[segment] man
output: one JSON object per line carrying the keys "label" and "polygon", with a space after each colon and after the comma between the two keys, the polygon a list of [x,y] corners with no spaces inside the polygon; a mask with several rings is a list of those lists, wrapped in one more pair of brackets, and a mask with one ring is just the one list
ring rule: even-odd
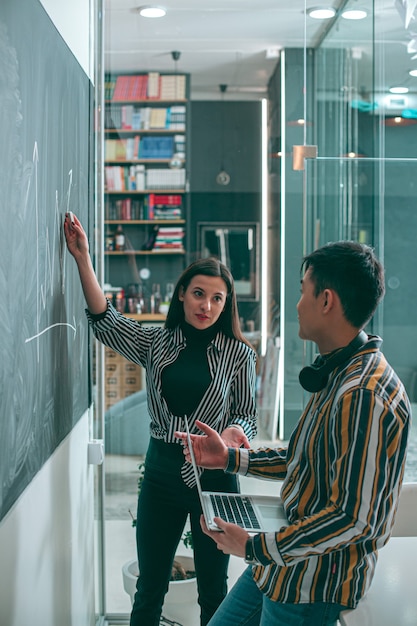
{"label": "man", "polygon": [[[223,552],[243,557],[250,564],[209,622],[209,626],[293,626],[335,625],[341,610],[354,608],[371,585],[379,549],[389,540],[403,476],[411,408],[404,387],[380,351],[381,338],[362,332],[384,294],[384,270],[370,247],[357,243],[344,241],[328,244],[305,257],[302,263],[301,296],[297,305],[300,337],[316,343],[320,353],[319,362],[301,372],[300,381],[314,391],[289,441],[287,448],[250,450],[227,448],[214,430],[197,422],[205,436],[192,435],[193,448],[197,463],[205,468],[222,468],[227,472],[283,480],[281,495],[289,524],[273,533],[261,533],[251,536],[238,526],[215,519],[222,532],[209,531],[202,520],[203,529]],[[185,443],[184,454],[190,460],[184,433],[176,433]]]}

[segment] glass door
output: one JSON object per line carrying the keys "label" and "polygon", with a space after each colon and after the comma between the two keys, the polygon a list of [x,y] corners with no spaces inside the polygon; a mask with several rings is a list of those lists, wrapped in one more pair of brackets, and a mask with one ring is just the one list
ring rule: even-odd
{"label": "glass door", "polygon": [[[408,338],[416,339],[411,317],[414,296],[412,270],[414,263],[415,193],[417,121],[416,80],[410,70],[415,64],[411,31],[413,18],[399,4],[374,0],[366,0],[358,7],[356,2],[345,2],[333,18],[328,21],[315,49],[304,48],[303,63],[298,62],[299,73],[290,72],[298,51],[286,50],[281,74],[282,94],[281,136],[282,153],[280,162],[282,243],[281,266],[281,341],[283,356],[280,384],[280,433],[284,438],[288,437],[307,399],[298,385],[298,368],[313,359],[314,346],[299,341],[295,306],[299,296],[299,269],[302,256],[328,241],[351,239],[373,245],[385,265],[387,293],[372,322],[370,330],[383,336],[384,352],[403,380],[412,399],[416,396],[416,370],[406,344]],[[300,167],[294,168],[294,157],[299,147],[307,155]],[[309,147],[314,147],[317,157],[310,158]],[[350,12],[360,8],[360,15]]]}
{"label": "glass door", "polygon": [[[386,158],[380,159],[319,158],[315,161],[307,161],[305,173],[307,244],[309,251],[328,242],[343,239],[353,240],[368,244],[375,249],[385,265],[386,295],[374,318],[366,329],[383,337],[383,353],[402,379],[412,401],[416,401],[417,370],[412,352],[408,348],[417,338],[417,330],[414,317],[417,296],[415,288],[414,268],[417,258],[413,233],[417,232],[417,218],[415,188],[417,173],[417,159]],[[338,188],[343,191],[336,197],[334,190]],[[311,360],[313,354],[306,354],[306,360]]]}

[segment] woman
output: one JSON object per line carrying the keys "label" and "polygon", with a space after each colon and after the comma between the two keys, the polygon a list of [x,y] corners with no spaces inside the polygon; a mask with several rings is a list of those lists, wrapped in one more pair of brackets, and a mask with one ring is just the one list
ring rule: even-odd
{"label": "woman", "polygon": [[[199,419],[219,432],[227,446],[249,448],[249,441],[256,433],[257,412],[255,406],[256,354],[240,330],[233,278],[227,268],[215,258],[196,260],[183,273],[177,283],[164,327],[143,327],[137,322],[118,313],[104,295],[95,275],[89,253],[87,237],[78,219],[67,215],[63,225],[68,249],[76,261],[88,309],[87,316],[96,338],[128,359],[145,367],[151,438],[146,456],[144,477],[138,501],[136,533],[139,568],[139,576],[130,622],[131,626],[158,626],[165,594],[168,588],[172,564],[188,515],[190,519],[202,626],[206,625],[227,593],[227,572],[229,557],[218,550],[214,542],[202,532],[199,521],[201,509],[190,464],[185,462],[180,442],[173,434],[184,429],[184,415],[188,418],[191,432],[198,433],[194,420]],[[204,470],[201,477],[204,490],[238,492],[237,477],[218,470]]]}

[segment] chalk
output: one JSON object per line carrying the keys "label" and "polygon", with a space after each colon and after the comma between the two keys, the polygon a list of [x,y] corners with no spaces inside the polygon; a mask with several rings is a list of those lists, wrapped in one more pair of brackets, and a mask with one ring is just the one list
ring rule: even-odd
{"label": "chalk", "polygon": [[69,218],[72,226],[73,224],[74,226],[74,216],[72,212],[70,210],[69,212]]}

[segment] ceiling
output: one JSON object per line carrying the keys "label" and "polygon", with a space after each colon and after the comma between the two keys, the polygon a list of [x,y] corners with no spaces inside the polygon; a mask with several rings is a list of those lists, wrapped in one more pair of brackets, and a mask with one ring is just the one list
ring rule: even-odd
{"label": "ceiling", "polygon": [[[187,72],[191,74],[192,99],[219,98],[219,84],[227,85],[228,98],[248,99],[259,98],[265,93],[268,80],[278,60],[280,48],[316,47],[330,29],[325,45],[353,48],[357,57],[361,59],[359,84],[366,92],[374,79],[377,91],[384,90],[400,81],[417,93],[417,79],[408,76],[408,70],[417,66],[417,22],[413,15],[417,13],[417,0],[332,0],[321,4],[339,9],[345,5],[353,5],[357,8],[375,6],[375,35],[377,42],[383,43],[385,52],[381,57],[381,68],[377,74],[373,73],[371,61],[373,57],[371,45],[373,24],[370,15],[364,20],[354,22],[342,19],[322,21],[305,18],[305,9],[321,3],[314,0],[209,0],[158,0],[155,4],[162,6],[168,11],[162,19],[148,19],[140,16],[136,8],[149,3],[138,0],[105,0],[105,51],[104,62],[106,71],[121,72],[143,70]],[[180,51],[180,58],[175,62],[171,51]],[[415,43],[416,52],[411,52]]]}

